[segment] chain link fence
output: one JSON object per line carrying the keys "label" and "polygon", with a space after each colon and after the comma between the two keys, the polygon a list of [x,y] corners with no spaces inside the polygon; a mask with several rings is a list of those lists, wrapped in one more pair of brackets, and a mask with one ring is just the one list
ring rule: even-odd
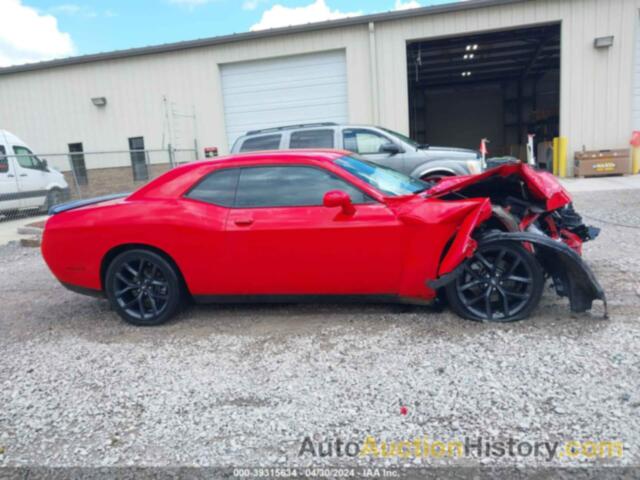
{"label": "chain link fence", "polygon": [[0,151],[0,221],[5,221],[13,218],[31,216],[38,213],[45,214],[50,206],[69,200],[87,198],[116,193],[131,192],[176,166],[197,160],[197,151],[193,149],[180,149],[170,148],[154,150],[136,150],[85,152],[80,151],[68,153],[7,155]]}

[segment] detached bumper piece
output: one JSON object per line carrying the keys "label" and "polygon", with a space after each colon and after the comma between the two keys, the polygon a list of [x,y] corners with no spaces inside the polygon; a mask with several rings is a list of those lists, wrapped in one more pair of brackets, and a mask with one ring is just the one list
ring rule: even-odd
{"label": "detached bumper piece", "polygon": [[565,229],[579,236],[584,242],[593,240],[600,234],[600,228],[585,225],[581,216],[576,212],[572,203],[571,203],[563,208],[557,210],[553,213],[556,217],[556,223],[560,229]]}
{"label": "detached bumper piece", "polygon": [[556,291],[560,296],[565,296],[569,298],[571,311],[577,313],[581,313],[591,309],[594,300],[601,300],[604,305],[604,317],[608,318],[606,295],[591,269],[576,252],[563,243],[539,234],[518,232],[510,233],[495,232],[482,238],[481,243],[487,243],[501,241],[511,241],[531,243],[534,247],[536,257],[546,272],[550,275],[553,280]]}

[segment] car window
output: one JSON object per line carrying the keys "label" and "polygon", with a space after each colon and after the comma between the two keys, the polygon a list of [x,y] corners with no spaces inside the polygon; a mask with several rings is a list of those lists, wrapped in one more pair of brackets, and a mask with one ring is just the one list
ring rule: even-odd
{"label": "car window", "polygon": [[247,167],[241,170],[236,197],[235,206],[240,208],[257,207],[312,206],[322,206],[325,193],[332,190],[342,190],[350,196],[354,204],[361,203],[367,203],[371,201],[362,191],[331,173],[325,170],[310,167],[294,166]]}
{"label": "car window", "polygon": [[8,171],[8,159],[6,155],[6,151],[4,146],[0,144],[0,173],[7,173]]}
{"label": "car window", "polygon": [[343,131],[343,143],[346,150],[361,154],[375,154],[380,153],[380,148],[381,146],[390,142],[386,137],[372,131],[363,129],[347,129]]}
{"label": "car window", "polygon": [[27,148],[18,146],[14,146],[13,149],[16,156],[16,159],[19,165],[24,168],[35,169],[42,169],[42,166],[38,158]]}
{"label": "car window", "polygon": [[407,136],[391,130],[381,127],[377,127],[380,128],[389,134],[396,137],[415,148],[420,148],[421,144],[408,137]]}
{"label": "car window", "polygon": [[279,149],[281,136],[279,133],[274,135],[269,135],[249,138],[244,141],[240,149],[240,152],[246,152],[266,150],[275,150]]}
{"label": "car window", "polygon": [[311,148],[334,148],[334,134],[333,130],[327,129],[322,129],[320,130],[302,130],[291,133],[290,138],[290,149]]}
{"label": "car window", "polygon": [[233,206],[234,200],[240,169],[225,169],[214,172],[208,175],[187,193],[187,197],[213,204],[230,207]]}
{"label": "car window", "polygon": [[346,156],[340,158],[335,161],[336,165],[340,166],[348,172],[364,181],[378,190],[385,195],[394,196],[411,195],[426,190],[432,186],[430,183],[407,176],[390,168],[387,168],[354,156]]}

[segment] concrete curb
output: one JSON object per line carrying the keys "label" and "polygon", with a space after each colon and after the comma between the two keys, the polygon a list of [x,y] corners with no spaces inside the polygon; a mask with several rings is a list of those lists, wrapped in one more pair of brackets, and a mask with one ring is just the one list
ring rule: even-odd
{"label": "concrete curb", "polygon": [[41,237],[35,236],[34,237],[28,238],[21,238],[20,241],[20,245],[24,247],[35,248],[39,248],[41,244]]}
{"label": "concrete curb", "polygon": [[21,227],[18,227],[17,232],[20,235],[29,235],[29,238],[20,238],[20,245],[24,247],[39,248],[41,244],[41,241],[44,228],[44,222],[40,221],[28,224]]}
{"label": "concrete curb", "polygon": [[17,229],[17,233],[21,235],[37,235],[41,236],[43,232],[43,228],[28,225],[26,226],[20,227]]}

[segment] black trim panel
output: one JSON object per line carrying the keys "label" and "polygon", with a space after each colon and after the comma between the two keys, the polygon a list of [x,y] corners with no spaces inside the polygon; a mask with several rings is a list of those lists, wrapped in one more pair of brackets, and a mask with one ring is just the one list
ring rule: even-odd
{"label": "black trim panel", "polygon": [[266,303],[270,304],[279,303],[348,303],[366,303],[431,305],[435,301],[416,298],[402,297],[395,294],[381,294],[377,295],[367,294],[341,295],[329,294],[330,295],[314,294],[309,295],[291,294],[265,294],[263,295],[194,295],[193,297],[196,303],[203,304],[213,303],[226,304],[236,304]]}
{"label": "black trim panel", "polygon": [[88,288],[70,284],[64,282],[60,282],[64,287],[71,291],[75,293],[98,298],[106,298],[104,292],[100,290],[96,290]]}
{"label": "black trim panel", "polygon": [[111,200],[127,197],[131,193],[120,193],[118,194],[113,194],[81,200],[76,200],[69,202],[60,204],[53,206],[49,209],[49,215],[53,215],[57,214],[74,209]]}
{"label": "black trim panel", "polygon": [[49,190],[34,190],[32,191],[20,191],[9,193],[4,194],[0,194],[0,201],[19,200],[19,199],[39,197],[47,197]]}

